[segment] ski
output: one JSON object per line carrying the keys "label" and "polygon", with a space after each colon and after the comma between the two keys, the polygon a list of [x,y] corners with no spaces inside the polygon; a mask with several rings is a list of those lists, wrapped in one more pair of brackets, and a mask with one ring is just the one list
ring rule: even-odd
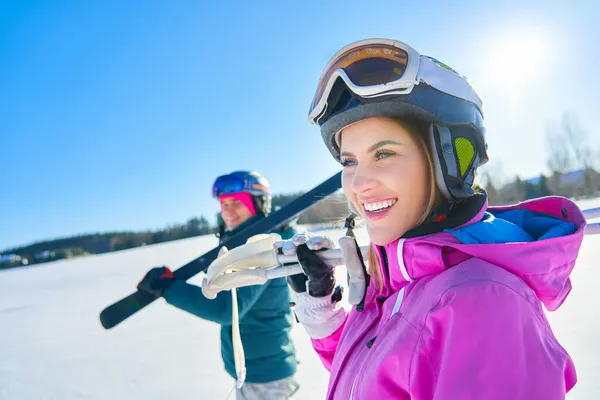
{"label": "ski", "polygon": [[[249,226],[222,244],[174,271],[175,278],[184,281],[207,269],[212,262],[216,259],[220,248],[224,246],[231,249],[245,243],[249,237],[263,233],[270,233],[283,224],[289,222],[327,196],[332,194],[341,188],[341,173],[340,171],[308,192],[290,202],[277,211]],[[110,329],[127,319],[151,303],[158,298],[145,292],[137,291],[105,308],[100,314],[100,322],[105,329]]]}

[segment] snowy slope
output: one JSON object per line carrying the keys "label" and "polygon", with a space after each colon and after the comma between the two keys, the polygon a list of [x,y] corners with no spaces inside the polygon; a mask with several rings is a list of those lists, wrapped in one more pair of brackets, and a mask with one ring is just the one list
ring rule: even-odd
{"label": "snowy slope", "polygon": [[[226,399],[234,383],[223,371],[220,356],[218,326],[191,316],[159,300],[129,320],[107,332],[99,325],[98,314],[103,308],[132,291],[136,283],[150,267],[164,264],[176,267],[217,245],[215,237],[207,236],[101,255],[0,272],[0,399],[20,400],[37,399]],[[548,315],[557,336],[575,360],[580,381],[568,399],[600,399],[600,340],[600,314],[595,310],[600,304],[600,273],[596,265],[600,257],[600,236],[586,238],[573,277],[574,290],[559,311]],[[295,326],[294,335],[300,360],[298,378],[302,386],[296,399],[318,399],[324,397],[328,377],[301,326]],[[600,206],[600,200],[584,202],[583,207]],[[325,232],[334,236],[342,235],[342,230]],[[359,241],[363,243],[366,238],[364,231],[359,233]]]}

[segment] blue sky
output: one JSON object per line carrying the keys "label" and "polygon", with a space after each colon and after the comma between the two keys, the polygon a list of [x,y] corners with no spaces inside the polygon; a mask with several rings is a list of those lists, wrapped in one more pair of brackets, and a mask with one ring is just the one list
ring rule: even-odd
{"label": "blue sky", "polygon": [[368,37],[389,37],[405,41],[423,53],[434,56],[470,78],[484,99],[490,155],[507,177],[518,173],[526,177],[545,171],[544,135],[565,110],[574,110],[591,137],[599,143],[594,118],[600,108],[600,79],[596,76],[600,62],[600,29],[595,19],[600,13],[598,2],[506,1],[501,5],[478,1],[263,2],[133,1],[0,1],[0,155],[0,249],[50,238],[97,231],[156,229],[202,214],[212,220],[219,206],[210,196],[211,183],[217,175],[237,169],[255,169],[266,175],[276,193],[309,189],[339,169],[321,142],[318,129],[308,124],[306,114],[319,73],[332,54],[349,42]]}

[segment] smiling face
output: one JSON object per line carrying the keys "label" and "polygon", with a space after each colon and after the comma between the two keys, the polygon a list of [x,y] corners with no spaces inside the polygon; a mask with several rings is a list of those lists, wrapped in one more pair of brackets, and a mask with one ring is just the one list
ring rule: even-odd
{"label": "smiling face", "polygon": [[252,212],[240,200],[236,198],[231,197],[220,200],[221,208],[221,216],[226,227],[228,231],[232,231],[245,222],[253,216]]}
{"label": "smiling face", "polygon": [[399,238],[405,233],[419,224],[431,201],[431,170],[424,144],[415,138],[404,125],[392,119],[380,117],[373,117],[355,123],[345,128],[341,134],[341,161],[344,166],[342,181],[344,193],[366,221],[366,227],[371,241],[378,245],[385,245]]}

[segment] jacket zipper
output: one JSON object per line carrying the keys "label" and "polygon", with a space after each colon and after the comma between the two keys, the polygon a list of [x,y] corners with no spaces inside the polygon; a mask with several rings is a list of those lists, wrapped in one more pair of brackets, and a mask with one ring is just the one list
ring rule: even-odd
{"label": "jacket zipper", "polygon": [[[354,392],[358,377],[362,371],[367,359],[370,352],[368,352],[367,356],[360,366],[354,378],[349,399],[349,400],[353,400]],[[389,268],[387,254],[384,247],[381,252],[382,256],[383,265],[385,270],[386,278],[389,282]],[[375,335],[368,343],[367,341],[367,346],[370,350],[373,343],[376,337]],[[378,317],[381,312],[381,304],[376,300],[378,311]],[[371,329],[373,325],[368,327],[366,332],[360,337],[359,342],[365,336],[367,332]],[[370,342],[371,346],[368,346]]]}

